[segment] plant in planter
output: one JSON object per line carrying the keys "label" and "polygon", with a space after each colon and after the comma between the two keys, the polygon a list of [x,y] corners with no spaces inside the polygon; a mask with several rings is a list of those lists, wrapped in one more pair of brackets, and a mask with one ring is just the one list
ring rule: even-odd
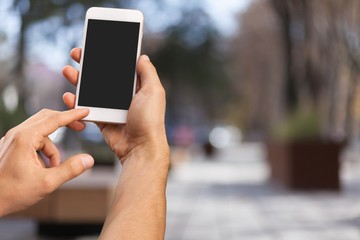
{"label": "plant in planter", "polygon": [[323,139],[321,137],[321,129],[320,118],[315,111],[301,110],[292,115],[285,123],[275,130],[274,135],[275,136],[273,141],[268,142],[267,147],[267,154],[271,171],[271,179],[290,189],[301,189],[305,190],[316,189],[340,190],[339,172],[340,168],[339,157],[341,149],[341,143]]}

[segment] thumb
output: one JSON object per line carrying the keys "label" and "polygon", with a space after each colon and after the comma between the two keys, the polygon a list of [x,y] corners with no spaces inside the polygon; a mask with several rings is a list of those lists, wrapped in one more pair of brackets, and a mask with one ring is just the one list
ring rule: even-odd
{"label": "thumb", "polygon": [[60,165],[56,167],[48,169],[52,171],[52,175],[54,180],[54,187],[55,189],[66,182],[80,175],[88,169],[92,168],[93,164],[94,166],[94,161],[93,157],[87,154],[79,154],[71,157]]}
{"label": "thumb", "polygon": [[139,58],[137,66],[137,73],[141,83],[141,87],[143,87],[147,85],[159,84],[161,84],[160,81],[159,77],[158,77],[156,69],[152,63],[151,63],[149,58],[147,55],[143,55]]}

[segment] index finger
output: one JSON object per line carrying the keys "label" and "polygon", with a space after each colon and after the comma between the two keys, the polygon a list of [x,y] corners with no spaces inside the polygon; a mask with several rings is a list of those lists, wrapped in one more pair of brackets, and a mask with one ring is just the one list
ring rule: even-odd
{"label": "index finger", "polygon": [[39,134],[43,136],[47,136],[55,131],[59,128],[67,125],[75,121],[81,120],[89,114],[89,110],[87,109],[74,109],[70,110],[61,112],[55,112],[50,113],[45,117],[34,124],[34,131]]}
{"label": "index finger", "polygon": [[47,109],[43,109],[41,110],[30,117],[18,125],[16,128],[19,129],[23,128],[37,121],[42,118],[54,110]]}

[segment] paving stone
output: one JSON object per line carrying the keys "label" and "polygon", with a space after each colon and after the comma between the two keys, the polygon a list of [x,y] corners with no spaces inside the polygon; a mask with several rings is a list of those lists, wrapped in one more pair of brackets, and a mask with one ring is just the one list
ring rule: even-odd
{"label": "paving stone", "polygon": [[[182,225],[186,233],[183,239],[209,239],[209,231],[203,229],[215,229],[220,235],[214,234],[211,239],[280,240],[314,239],[318,240],[339,239],[355,240],[360,238],[360,162],[345,162],[342,171],[342,178],[344,185],[344,189],[341,193],[327,192],[292,192],[272,186],[268,181],[269,175],[262,145],[244,145],[218,153],[215,159],[209,161],[202,156],[192,156],[192,161],[187,161],[173,169],[168,187],[168,202],[176,198],[177,204],[169,204],[169,215],[171,219],[181,212],[187,214],[187,218],[181,218],[188,223]],[[176,239],[176,233],[171,231],[171,222],[168,222],[167,240]]]}
{"label": "paving stone", "polygon": [[[167,221],[166,240],[312,240],[360,240],[360,160],[343,160],[342,173],[343,190],[339,193],[323,191],[311,192],[288,191],[272,185],[268,180],[269,173],[265,159],[264,150],[262,144],[245,144],[220,151],[214,159],[210,160],[197,151],[187,154],[189,160],[176,164],[171,171],[167,190],[168,212]],[[35,222],[30,221],[11,221],[2,219],[0,223],[0,240],[43,239],[35,236],[36,228]],[[84,237],[78,239],[96,239],[96,237]]]}

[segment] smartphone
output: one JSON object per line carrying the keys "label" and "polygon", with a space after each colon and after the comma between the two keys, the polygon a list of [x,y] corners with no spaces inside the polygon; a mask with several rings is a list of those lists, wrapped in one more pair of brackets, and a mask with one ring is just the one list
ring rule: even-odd
{"label": "smartphone", "polygon": [[82,120],[88,121],[110,123],[126,123],[127,115],[132,98],[135,93],[137,76],[136,71],[137,62],[140,55],[143,30],[143,15],[140,11],[127,9],[105,8],[93,7],[87,10],[84,27],[82,51],[80,65],[79,78],[77,86],[75,108],[88,108],[90,111],[89,115]]}

